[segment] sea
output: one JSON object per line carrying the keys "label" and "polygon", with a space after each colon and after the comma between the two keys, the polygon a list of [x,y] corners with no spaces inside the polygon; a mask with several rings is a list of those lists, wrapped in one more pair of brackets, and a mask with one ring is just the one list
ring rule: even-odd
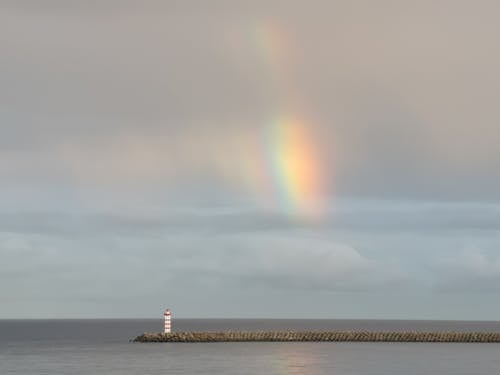
{"label": "sea", "polygon": [[[161,374],[204,374],[231,375],[235,374],[368,375],[415,375],[419,374],[446,375],[500,375],[500,344],[430,343],[316,343],[298,342],[276,343],[271,342],[219,343],[134,343],[129,340],[144,332],[160,332],[163,327],[162,319],[94,319],[90,320],[0,320],[0,375],[15,374],[57,375],[106,374],[134,375]],[[344,320],[222,319],[173,319],[173,330],[184,331],[267,330],[358,330],[397,331],[405,330],[422,331],[500,331],[500,322]]]}

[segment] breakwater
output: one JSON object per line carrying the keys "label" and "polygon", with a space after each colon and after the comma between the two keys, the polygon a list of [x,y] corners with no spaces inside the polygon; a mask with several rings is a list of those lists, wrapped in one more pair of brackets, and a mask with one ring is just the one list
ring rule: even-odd
{"label": "breakwater", "polygon": [[162,333],[145,333],[135,338],[133,342],[173,342],[196,343],[223,342],[431,342],[454,343],[500,343],[500,332],[382,332],[360,331],[262,331],[254,332],[228,331],[226,332],[184,332]]}

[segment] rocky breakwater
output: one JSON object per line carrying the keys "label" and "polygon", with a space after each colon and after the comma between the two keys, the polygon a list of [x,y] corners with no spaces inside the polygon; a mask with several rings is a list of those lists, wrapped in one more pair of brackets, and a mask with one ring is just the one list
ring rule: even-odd
{"label": "rocky breakwater", "polygon": [[223,342],[422,342],[463,343],[500,343],[500,332],[381,332],[359,331],[263,331],[256,332],[228,331],[226,332],[185,332],[163,333],[145,333],[135,338],[133,342],[173,342],[196,343]]}

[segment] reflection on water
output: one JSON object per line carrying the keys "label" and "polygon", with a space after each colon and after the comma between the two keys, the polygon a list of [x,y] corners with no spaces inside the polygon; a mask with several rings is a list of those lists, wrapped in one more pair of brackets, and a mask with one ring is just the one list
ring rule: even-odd
{"label": "reflection on water", "polygon": [[318,366],[320,366],[321,359],[317,352],[312,351],[313,346],[307,346],[290,343],[278,349],[275,353],[276,358],[275,373],[285,375],[285,374],[294,375],[314,375],[318,374]]}

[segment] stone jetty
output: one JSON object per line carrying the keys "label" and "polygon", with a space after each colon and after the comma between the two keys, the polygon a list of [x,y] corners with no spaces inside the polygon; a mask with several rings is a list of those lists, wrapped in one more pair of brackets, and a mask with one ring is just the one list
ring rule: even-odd
{"label": "stone jetty", "polygon": [[213,342],[428,342],[451,343],[500,343],[500,332],[383,332],[361,331],[259,331],[255,332],[235,331],[226,331],[224,332],[184,332],[162,333],[145,333],[137,337],[132,341],[145,343],[152,342],[208,343]]}

